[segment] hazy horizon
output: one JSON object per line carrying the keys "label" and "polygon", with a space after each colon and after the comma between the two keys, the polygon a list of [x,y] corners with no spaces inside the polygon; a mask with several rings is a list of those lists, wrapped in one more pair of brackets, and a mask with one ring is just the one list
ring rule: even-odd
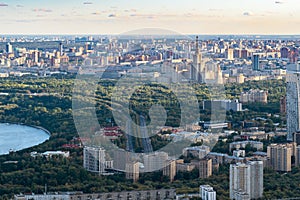
{"label": "hazy horizon", "polygon": [[186,1],[174,0],[158,1],[160,0],[145,1],[131,0],[133,1],[116,0],[112,1],[80,0],[69,1],[47,0],[43,1],[23,0],[5,0],[0,2],[1,29],[0,34],[67,34],[121,34],[128,31],[145,28],[157,28],[169,30],[183,34],[227,35],[236,34],[240,35],[249,34],[259,35],[264,34],[287,35],[300,34],[300,7],[295,6],[299,2],[295,0],[282,0],[278,1],[270,0],[246,0],[242,2],[239,0],[232,0],[228,1],[214,0],[209,1],[201,0],[190,0]]}

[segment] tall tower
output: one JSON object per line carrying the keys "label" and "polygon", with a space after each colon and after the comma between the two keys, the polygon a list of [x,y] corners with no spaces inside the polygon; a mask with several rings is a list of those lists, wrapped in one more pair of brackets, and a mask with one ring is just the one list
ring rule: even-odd
{"label": "tall tower", "polygon": [[203,83],[202,82],[204,81],[202,77],[203,77],[202,75],[203,71],[202,66],[202,55],[199,48],[199,40],[197,35],[196,37],[196,45],[195,54],[193,56],[193,63],[191,67],[191,79],[197,82]]}
{"label": "tall tower", "polygon": [[212,174],[212,159],[203,158],[205,159],[201,159],[199,162],[199,178],[207,178],[211,176]]}
{"label": "tall tower", "polygon": [[103,174],[105,171],[105,160],[106,162],[105,154],[105,150],[101,148],[97,147],[89,147],[85,146],[83,152],[83,165],[86,170],[92,172],[97,172],[95,173]]}
{"label": "tall tower", "polygon": [[134,162],[130,163],[126,163],[126,179],[129,179],[134,181],[132,182],[137,182],[139,178],[139,163],[137,162]]}
{"label": "tall tower", "polygon": [[63,54],[63,45],[61,41],[59,44],[59,50],[61,57]]}
{"label": "tall tower", "polygon": [[273,169],[277,171],[287,172],[291,171],[291,158],[293,154],[294,149],[292,145],[293,144],[272,144],[267,147],[267,153],[270,160],[270,163]]}
{"label": "tall tower", "polygon": [[300,128],[300,73],[296,71],[292,71],[288,72],[287,77],[287,93],[286,100],[287,120],[287,134],[288,132],[287,139],[290,141],[294,140],[293,139],[293,133],[297,132]]}
{"label": "tall tower", "polygon": [[13,48],[11,44],[9,43],[7,43],[6,46],[6,53],[9,53],[7,54],[12,53],[13,53]]}
{"label": "tall tower", "polygon": [[253,55],[253,61],[252,59],[253,65],[252,63],[253,67],[253,71],[254,70],[256,71],[260,69],[259,64],[259,55]]}
{"label": "tall tower", "polygon": [[174,177],[176,176],[176,161],[174,160],[169,160],[167,161],[166,162],[165,167],[163,169],[163,175],[168,176],[170,178],[170,182],[174,181]]}
{"label": "tall tower", "polygon": [[251,161],[246,164],[244,163],[231,164],[230,167],[230,199],[238,199],[237,196],[239,196],[242,192],[242,194],[246,194],[249,198],[246,199],[257,199],[262,197],[263,193],[263,162],[261,161]]}

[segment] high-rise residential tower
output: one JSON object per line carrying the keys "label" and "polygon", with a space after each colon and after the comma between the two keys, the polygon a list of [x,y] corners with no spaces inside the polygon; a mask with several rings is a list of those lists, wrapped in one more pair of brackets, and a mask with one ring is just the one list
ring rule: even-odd
{"label": "high-rise residential tower", "polygon": [[251,161],[247,163],[243,163],[231,164],[230,167],[230,199],[239,199],[242,193],[243,198],[244,197],[248,197],[245,199],[254,199],[261,198],[263,195],[263,162],[261,161]]}
{"label": "high-rise residential tower", "polygon": [[268,158],[270,159],[270,163],[273,169],[277,171],[287,172],[291,171],[291,159],[292,155],[294,155],[295,144],[293,143],[290,143],[286,144],[272,144],[268,146],[267,151]]}
{"label": "high-rise residential tower", "polygon": [[202,55],[199,48],[199,40],[197,35],[196,38],[196,42],[195,40],[196,45],[195,54],[193,56],[193,63],[191,67],[190,74],[191,72],[191,79],[197,82],[203,82],[203,78],[201,74],[203,70],[202,67]]}
{"label": "high-rise residential tower", "polygon": [[11,44],[9,43],[7,43],[6,46],[6,53],[13,53],[13,48]]}
{"label": "high-rise residential tower", "polygon": [[255,55],[254,53],[252,61],[253,69],[253,70],[257,70],[256,71],[260,69],[259,62],[259,55]]}
{"label": "high-rise residential tower", "polygon": [[287,139],[290,141],[294,140],[293,139],[293,133],[294,133],[300,129],[300,72],[298,72],[298,65],[296,65],[295,70],[291,71],[288,71],[287,78],[287,93],[286,100],[287,120],[287,134],[288,132]]}
{"label": "high-rise residential tower", "polygon": [[105,156],[105,151],[103,148],[93,147],[84,147],[83,154],[83,160],[84,158],[83,164],[85,169],[92,172],[101,173],[99,174],[105,173],[105,165],[106,161]]}

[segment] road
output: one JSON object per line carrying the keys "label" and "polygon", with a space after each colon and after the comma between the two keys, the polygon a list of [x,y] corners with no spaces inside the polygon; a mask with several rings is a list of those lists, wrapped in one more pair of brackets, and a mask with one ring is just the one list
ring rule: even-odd
{"label": "road", "polygon": [[146,125],[146,121],[144,116],[142,115],[140,115],[140,131],[142,139],[143,149],[144,149],[144,153],[148,153],[153,152],[153,148],[151,143],[151,139],[149,138],[148,131]]}
{"label": "road", "polygon": [[132,135],[132,125],[130,120],[127,120],[126,125],[126,133],[125,133],[127,141],[126,150],[129,152],[134,152],[134,142],[133,142],[135,138]]}

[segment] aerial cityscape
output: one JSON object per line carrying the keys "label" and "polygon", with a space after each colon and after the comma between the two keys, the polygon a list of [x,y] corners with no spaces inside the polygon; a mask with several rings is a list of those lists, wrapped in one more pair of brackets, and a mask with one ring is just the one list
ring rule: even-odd
{"label": "aerial cityscape", "polygon": [[117,0],[107,2],[75,0],[71,2],[51,1],[14,0],[0,3],[1,28],[0,33],[0,199],[29,200],[90,200],[94,199],[125,200],[196,199],[209,200],[300,199],[300,48],[299,9],[295,0],[273,1],[256,0],[243,2],[232,0],[225,2],[218,0],[207,2],[200,0],[178,1],[136,1],[126,2]]}

